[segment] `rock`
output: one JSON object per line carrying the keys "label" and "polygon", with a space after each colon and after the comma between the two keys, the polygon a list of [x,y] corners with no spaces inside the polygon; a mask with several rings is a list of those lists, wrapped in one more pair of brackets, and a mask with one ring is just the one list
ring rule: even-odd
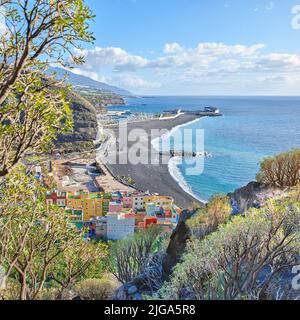
{"label": "rock", "polygon": [[85,142],[92,142],[97,139],[98,127],[96,111],[95,107],[87,100],[78,94],[79,93],[72,92],[67,96],[71,103],[70,106],[72,113],[74,124],[72,132],[65,134],[59,134],[56,140],[55,144],[59,145],[62,143]]}
{"label": "rock", "polygon": [[137,293],[138,292],[138,288],[135,286],[130,286],[128,290],[127,291],[127,292],[129,295],[133,295]]}
{"label": "rock", "polygon": [[246,186],[236,190],[232,193],[229,193],[228,196],[230,197],[233,210],[233,215],[239,214],[243,214],[247,210],[250,208],[260,208],[265,204],[268,199],[283,196],[285,193],[285,191],[278,189],[269,187],[263,184],[256,182],[251,182]]}
{"label": "rock", "polygon": [[192,217],[197,211],[193,211],[185,210],[182,214],[179,222],[171,237],[169,245],[167,249],[166,256],[163,261],[163,269],[164,277],[167,278],[171,273],[173,268],[177,264],[185,250],[187,241],[192,233],[186,223],[186,221]]}
{"label": "rock", "polygon": [[124,291],[124,286],[121,287],[117,290],[113,299],[114,300],[122,301],[123,300],[127,300],[127,295],[125,289]]}
{"label": "rock", "polygon": [[139,293],[137,293],[132,296],[132,300],[139,301],[143,300],[143,298],[141,294]]}

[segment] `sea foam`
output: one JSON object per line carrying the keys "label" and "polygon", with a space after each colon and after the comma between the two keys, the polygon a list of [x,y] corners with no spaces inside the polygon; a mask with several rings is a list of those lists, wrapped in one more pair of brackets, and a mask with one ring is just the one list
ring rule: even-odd
{"label": "sea foam", "polygon": [[[168,168],[169,172],[172,177],[185,192],[193,197],[199,201],[203,203],[207,203],[207,201],[202,199],[194,193],[190,186],[189,186],[182,173],[179,167],[182,163],[182,158],[180,157],[174,157],[172,158],[171,158],[168,164]],[[178,130],[180,130],[185,127],[195,123],[205,118],[203,117],[183,124],[175,127],[160,137],[154,139],[150,142],[155,150],[159,151],[160,147],[160,141],[165,141],[169,140],[171,136],[175,134]]]}

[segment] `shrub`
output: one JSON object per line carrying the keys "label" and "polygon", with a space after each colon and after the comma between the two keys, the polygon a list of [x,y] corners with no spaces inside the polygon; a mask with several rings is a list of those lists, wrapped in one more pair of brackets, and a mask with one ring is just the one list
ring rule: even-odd
{"label": "shrub", "polygon": [[296,149],[289,152],[282,153],[276,156],[266,158],[261,164],[260,171],[257,176],[257,181],[274,187],[283,188],[288,187],[292,187],[300,183],[300,149]]}
{"label": "shrub", "polygon": [[123,240],[115,242],[112,246],[110,251],[111,257],[111,271],[120,282],[124,284],[129,282],[142,273],[149,265],[153,261],[153,256],[157,248],[158,237],[160,233],[160,229],[156,226],[152,226],[144,231],[140,231],[133,236]]}
{"label": "shrub", "polygon": [[229,218],[231,214],[232,209],[231,208],[230,201],[228,197],[224,195],[215,195],[211,200],[206,207],[198,210],[197,215],[192,218],[188,220],[187,224],[191,229],[194,236],[198,238],[202,238],[216,230],[219,225],[225,223]]}
{"label": "shrub", "polygon": [[291,270],[293,265],[297,264],[297,260],[300,248],[299,228],[300,224],[300,203],[289,199],[275,202],[271,200],[265,208],[248,212],[245,217],[234,217],[232,221],[219,227],[218,231],[203,239],[193,239],[187,249],[182,262],[177,265],[170,282],[166,284],[160,292],[160,297],[167,299],[197,299],[202,300],[219,299],[224,300],[247,299],[265,299],[273,295],[269,290],[274,290],[274,281],[279,278],[283,270]]}
{"label": "shrub", "polygon": [[105,278],[101,278],[103,279],[88,279],[83,281],[76,285],[75,290],[76,295],[80,297],[85,300],[109,300],[113,298],[114,293],[118,287],[118,282],[114,281],[111,279]]}

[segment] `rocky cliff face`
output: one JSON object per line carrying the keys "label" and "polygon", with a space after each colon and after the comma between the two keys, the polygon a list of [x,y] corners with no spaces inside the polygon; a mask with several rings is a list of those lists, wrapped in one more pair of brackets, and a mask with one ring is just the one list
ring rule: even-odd
{"label": "rocky cliff face", "polygon": [[[258,208],[263,206],[269,198],[281,197],[285,195],[284,191],[278,189],[270,188],[262,184],[255,182],[251,182],[246,186],[237,190],[232,193],[228,194],[232,204],[232,214],[235,215],[244,213],[247,209],[255,207]],[[162,281],[168,279],[173,269],[180,260],[185,250],[188,241],[191,235],[191,231],[186,222],[197,212],[185,210],[183,213],[179,222],[171,237],[169,245],[162,263]],[[129,283],[123,286],[116,292],[115,299],[118,300],[137,300],[142,299],[142,294],[148,293],[144,285],[147,279],[145,279],[146,275],[142,275]]]}
{"label": "rocky cliff face", "polygon": [[57,139],[57,144],[63,143],[84,142],[91,142],[96,140],[98,127],[96,115],[96,110],[94,106],[88,101],[76,93],[72,92],[69,96],[71,103],[71,107],[73,114],[74,125],[73,132],[65,135],[59,135]]}
{"label": "rocky cliff face", "polygon": [[[238,189],[232,193],[228,194],[232,204],[232,214],[242,214],[246,210],[250,208],[254,207],[258,208],[264,205],[267,199],[273,198],[281,195],[284,193],[281,190],[270,188],[262,184],[255,182],[251,182],[246,186],[242,188]],[[173,233],[171,237],[166,256],[163,262],[163,268],[165,276],[169,276],[171,272],[175,265],[179,262],[181,257],[185,250],[187,242],[191,235],[191,231],[186,222],[196,213],[186,210],[183,214],[179,223],[177,227]]]}
{"label": "rocky cliff face", "polygon": [[188,240],[191,235],[191,231],[186,223],[197,211],[191,211],[187,210],[182,213],[181,218],[179,222],[170,239],[170,242],[166,252],[166,256],[163,262],[163,271],[166,278],[171,274],[172,270],[179,261],[180,261],[181,257],[185,250],[186,246]]}
{"label": "rocky cliff face", "polygon": [[233,209],[233,215],[237,214],[241,214],[250,208],[260,208],[265,204],[268,199],[283,196],[285,192],[279,189],[272,188],[260,183],[255,182],[251,182],[246,186],[236,190],[232,193],[228,194],[228,195],[231,200],[232,205]]}

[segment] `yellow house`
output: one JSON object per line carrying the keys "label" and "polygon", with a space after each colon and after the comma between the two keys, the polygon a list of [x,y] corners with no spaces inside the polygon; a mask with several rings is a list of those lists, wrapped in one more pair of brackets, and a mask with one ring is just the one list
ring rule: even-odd
{"label": "yellow house", "polygon": [[170,207],[174,204],[174,200],[173,198],[168,196],[152,195],[153,196],[148,196],[144,197],[144,207],[146,208],[148,204],[153,203],[157,206],[166,207]]}
{"label": "yellow house", "polygon": [[108,213],[109,209],[109,204],[112,198],[112,194],[98,193],[86,193],[83,192],[75,194],[68,193],[67,198],[67,208],[71,210],[82,210],[83,214],[83,221],[88,221],[92,218],[97,217],[104,216]]}

